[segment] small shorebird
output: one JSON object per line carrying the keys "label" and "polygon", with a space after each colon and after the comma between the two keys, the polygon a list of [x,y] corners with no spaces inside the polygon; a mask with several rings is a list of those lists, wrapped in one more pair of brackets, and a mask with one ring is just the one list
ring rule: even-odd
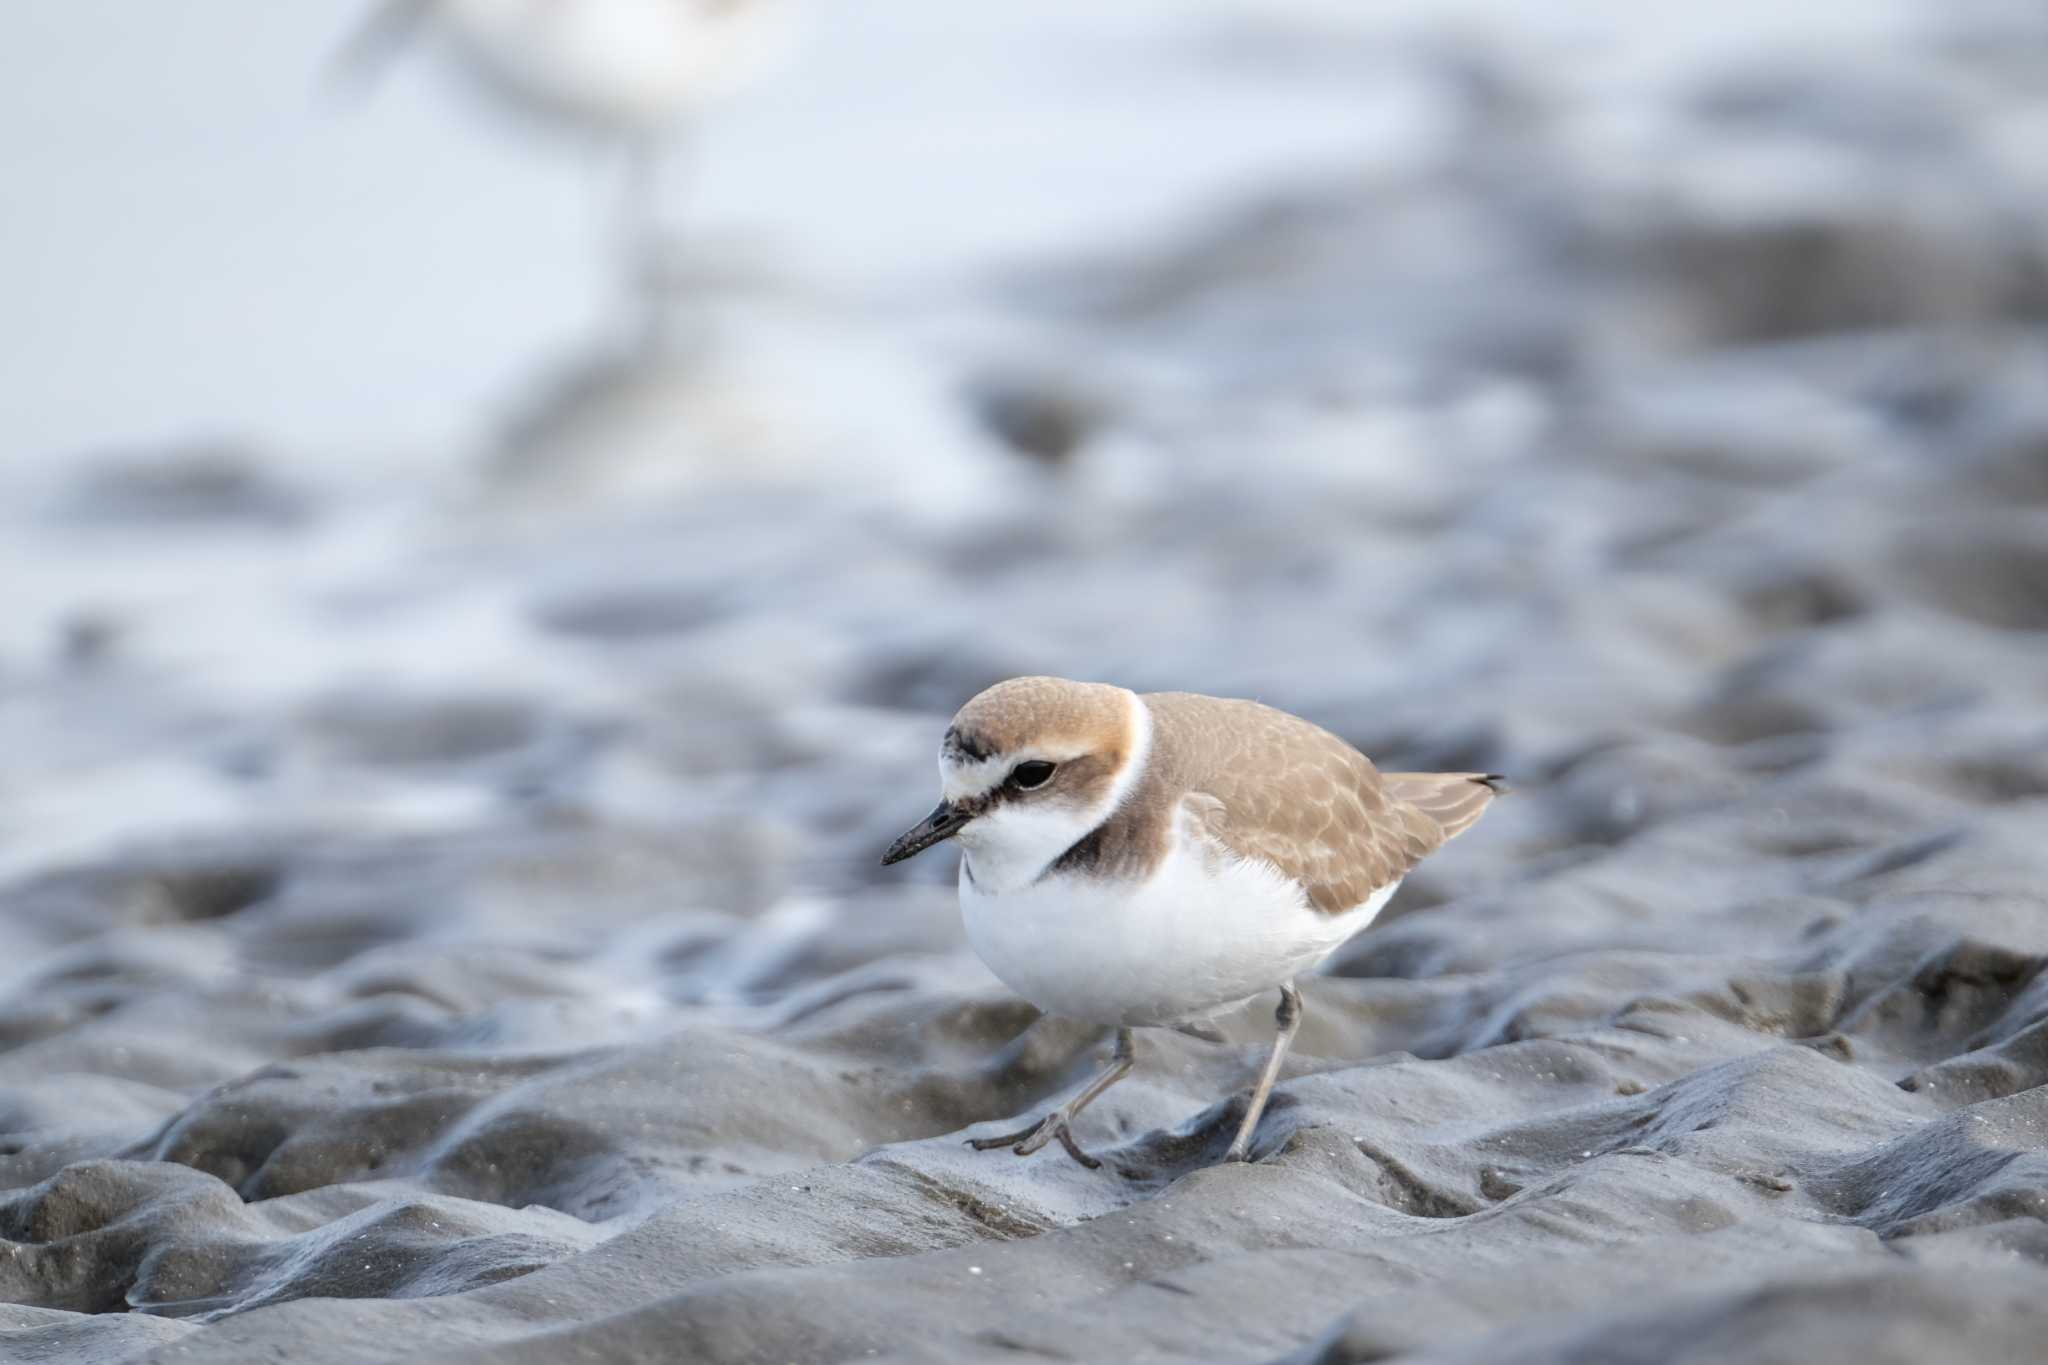
{"label": "small shorebird", "polygon": [[681,130],[704,109],[754,82],[784,59],[795,29],[796,0],[378,0],[339,55],[339,70],[359,75],[382,67],[395,52],[425,30],[443,35],[464,72],[507,107],[612,139],[627,149],[629,166],[622,203],[623,231],[634,289],[648,290],[661,284],[662,266],[655,200],[655,172]]}
{"label": "small shorebird", "polygon": [[930,815],[894,842],[881,861],[890,865],[951,837],[962,846],[959,889],[968,942],[997,976],[1043,1011],[1116,1027],[1111,1065],[1065,1103],[1020,1131],[971,1141],[977,1149],[1008,1147],[1026,1156],[1057,1140],[1077,1162],[1097,1167],[1071,1134],[1073,1118],[1133,1068],[1135,1027],[1169,1027],[1204,1035],[1203,1021],[1278,986],[1277,1035],[1226,1159],[1243,1160],[1302,1014],[1295,979],[1369,924],[1417,862],[1478,820],[1501,789],[1494,774],[1382,772],[1345,741],[1297,717],[1256,703],[1184,693],[1139,694],[1108,685],[1032,676],[997,684],[967,702],[945,733],[939,755],[942,801]]}

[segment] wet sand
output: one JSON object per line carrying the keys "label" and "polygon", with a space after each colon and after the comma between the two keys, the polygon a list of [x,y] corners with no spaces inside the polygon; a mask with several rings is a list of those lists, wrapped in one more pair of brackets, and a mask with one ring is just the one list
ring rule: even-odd
{"label": "wet sand", "polygon": [[[789,293],[720,296],[706,354],[584,363],[458,476],[307,470],[254,448],[125,451],[56,465],[8,505],[0,568],[20,596],[1,651],[0,1360],[1234,1361],[2038,1360],[2048,1321],[2048,261],[2036,185],[1996,173],[2048,46],[1926,43],[1912,67],[1826,62],[1828,119],[1790,83],[1677,89],[1657,103],[1671,149],[1588,144],[1568,98],[1507,58],[1431,49],[1455,133],[1399,176],[1312,175],[1145,238],[1020,264],[961,302],[877,318]],[[1217,1165],[1263,1054],[1270,1000],[1225,1020],[1228,1042],[1141,1033],[1139,1067],[1079,1124],[1105,1169],[966,1148],[1080,1084],[1108,1041],[1018,1002],[964,948],[945,856],[882,871],[878,851],[929,806],[943,719],[981,684],[1025,671],[1260,697],[1329,725],[1388,766],[1501,770],[1518,792],[1411,878],[1381,922],[1306,984],[1307,1018],[1248,1165]],[[1798,143],[1838,173],[1728,185],[1713,168]]]}

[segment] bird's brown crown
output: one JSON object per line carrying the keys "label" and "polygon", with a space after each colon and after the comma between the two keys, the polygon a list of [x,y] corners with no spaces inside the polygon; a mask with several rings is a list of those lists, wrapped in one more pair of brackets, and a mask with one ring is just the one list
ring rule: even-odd
{"label": "bird's brown crown", "polygon": [[1054,757],[1121,752],[1126,748],[1132,723],[1130,694],[1120,687],[1048,677],[1020,677],[999,683],[974,696],[957,712],[944,738],[945,752],[959,762],[974,763],[1000,755],[1013,755],[1028,749]]}

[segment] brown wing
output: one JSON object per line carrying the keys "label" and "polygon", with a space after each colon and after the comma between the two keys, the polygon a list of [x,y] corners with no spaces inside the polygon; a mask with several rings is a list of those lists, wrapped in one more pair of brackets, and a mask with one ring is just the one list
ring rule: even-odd
{"label": "brown wing", "polygon": [[[1148,773],[1177,789],[1212,797],[1215,804],[1190,798],[1210,832],[1237,855],[1264,859],[1303,885],[1313,907],[1330,914],[1350,909],[1407,872],[1426,855],[1477,819],[1494,790],[1466,775],[1402,775],[1398,788],[1351,745],[1304,720],[1256,703],[1186,694],[1146,695],[1158,733],[1174,736],[1171,745],[1153,744],[1154,763],[1171,751],[1177,772]],[[1479,793],[1476,806],[1459,787]]]}
{"label": "brown wing", "polygon": [[1446,841],[1471,827],[1487,809],[1493,799],[1507,791],[1499,774],[1461,773],[1381,773],[1382,781],[1390,797],[1424,811],[1442,827]]}

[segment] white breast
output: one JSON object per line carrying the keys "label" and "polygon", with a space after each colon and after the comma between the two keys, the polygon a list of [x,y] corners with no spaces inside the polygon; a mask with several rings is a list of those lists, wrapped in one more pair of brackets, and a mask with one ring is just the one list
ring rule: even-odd
{"label": "white breast", "polygon": [[987,893],[972,880],[964,863],[959,889],[967,937],[978,955],[1003,982],[1046,1012],[1105,1024],[1164,1025],[1207,1018],[1311,969],[1340,944],[1367,926],[1399,885],[1388,885],[1351,910],[1330,916],[1311,909],[1301,888],[1269,864],[1234,858],[1184,834],[1148,881],[1114,881],[1091,875],[1054,874],[1002,894]]}

